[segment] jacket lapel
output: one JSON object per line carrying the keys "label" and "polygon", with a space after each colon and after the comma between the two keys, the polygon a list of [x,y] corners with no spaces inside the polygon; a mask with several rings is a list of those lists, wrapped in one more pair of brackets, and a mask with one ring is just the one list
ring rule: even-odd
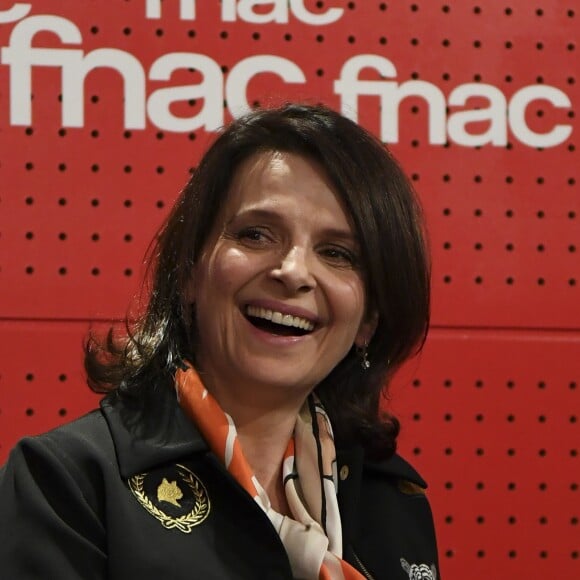
{"label": "jacket lapel", "polygon": [[101,408],[109,427],[115,446],[120,473],[123,478],[128,478],[136,474],[147,471],[158,465],[176,461],[194,453],[208,450],[208,446],[195,426],[185,415],[177,402],[177,398],[174,389],[159,385],[155,394],[153,409],[146,412],[140,406],[133,404],[116,393],[110,394],[101,401]]}

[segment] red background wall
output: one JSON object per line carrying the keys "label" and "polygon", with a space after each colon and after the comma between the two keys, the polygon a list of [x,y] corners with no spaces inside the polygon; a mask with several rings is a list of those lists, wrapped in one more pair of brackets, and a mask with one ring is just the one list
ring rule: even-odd
{"label": "red background wall", "polygon": [[[569,105],[557,106],[545,99],[532,100],[525,114],[526,125],[540,137],[559,125],[568,125],[571,134],[560,143],[541,147],[521,141],[521,131],[508,128],[505,146],[488,142],[476,147],[458,143],[451,130],[445,143],[432,143],[427,128],[436,116],[423,97],[409,96],[398,106],[399,140],[390,146],[412,178],[425,205],[432,240],[434,300],[433,324],[424,353],[404,370],[392,390],[391,408],[403,421],[401,449],[429,481],[445,578],[493,579],[580,577],[578,385],[580,381],[579,209],[577,137],[579,1],[522,0],[379,2],[373,0],[301,2],[311,13],[320,15],[336,6],[344,11],[333,24],[309,25],[292,14],[283,23],[224,22],[219,3],[198,2],[194,20],[177,0],[164,0],[159,18],[146,18],[146,0],[45,0],[19,15],[8,1],[0,9],[0,47],[10,47],[13,30],[37,15],[57,15],[79,28],[81,43],[64,42],[41,25],[31,44],[62,61],[63,49],[80,50],[82,55],[111,47],[134,56],[147,74],[155,60],[171,52],[202,54],[214,59],[226,80],[239,62],[253,55],[275,55],[296,63],[306,82],[289,84],[273,72],[257,74],[248,85],[249,103],[308,98],[341,107],[334,81],[340,78],[343,64],[358,54],[384,56],[396,67],[395,79],[367,67],[360,75],[376,89],[383,82],[428,81],[448,99],[457,86],[469,83],[496,87],[496,112],[490,121],[490,99],[472,98],[463,105],[448,104],[448,115],[479,109],[485,120],[465,126],[468,134],[501,136],[507,115],[500,96],[508,102],[524,87],[553,87],[568,97]],[[186,132],[158,128],[149,116],[144,129],[127,129],[123,116],[123,84],[118,73],[104,66],[86,75],[82,127],[71,127],[62,116],[62,67],[33,65],[31,76],[31,121],[23,123],[18,117],[28,105],[10,92],[26,76],[5,49],[0,55],[0,463],[20,436],[41,432],[91,409],[98,401],[83,384],[81,345],[89,324],[123,316],[138,288],[145,248],[212,135],[202,127]],[[366,94],[358,98],[359,121],[378,135],[382,116],[392,128],[388,100]],[[217,80],[205,92],[171,105],[175,117],[196,117],[207,104],[226,99]],[[146,80],[146,96],[166,87],[201,84],[204,75],[182,68],[168,80]],[[254,10],[267,20],[278,3],[272,1]]]}

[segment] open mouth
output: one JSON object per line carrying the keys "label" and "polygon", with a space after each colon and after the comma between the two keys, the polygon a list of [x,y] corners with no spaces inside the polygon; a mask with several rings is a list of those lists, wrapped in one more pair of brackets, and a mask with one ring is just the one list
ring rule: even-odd
{"label": "open mouth", "polygon": [[312,332],[315,326],[314,323],[307,319],[255,306],[249,305],[245,308],[245,316],[252,325],[261,330],[275,335],[284,336],[303,336]]}

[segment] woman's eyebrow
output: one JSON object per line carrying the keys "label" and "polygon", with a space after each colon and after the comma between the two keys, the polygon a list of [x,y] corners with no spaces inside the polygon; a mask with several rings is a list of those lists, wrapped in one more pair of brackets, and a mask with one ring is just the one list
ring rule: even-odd
{"label": "woman's eyebrow", "polygon": [[237,220],[238,219],[247,217],[252,218],[274,220],[282,221],[284,219],[282,214],[276,211],[270,209],[260,208],[250,208],[246,209],[243,209],[232,216],[227,222],[229,224]]}
{"label": "woman's eyebrow", "polygon": [[324,235],[333,238],[340,239],[345,241],[349,241],[358,245],[359,241],[358,237],[352,231],[338,228],[327,228],[323,230]]}

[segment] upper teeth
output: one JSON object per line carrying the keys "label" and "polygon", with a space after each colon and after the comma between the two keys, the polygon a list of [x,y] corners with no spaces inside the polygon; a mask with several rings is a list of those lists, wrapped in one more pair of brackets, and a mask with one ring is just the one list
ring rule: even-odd
{"label": "upper teeth", "polygon": [[247,308],[247,313],[249,316],[261,318],[268,320],[276,324],[280,324],[285,326],[294,327],[309,331],[314,330],[314,324],[307,319],[259,307],[249,305]]}

